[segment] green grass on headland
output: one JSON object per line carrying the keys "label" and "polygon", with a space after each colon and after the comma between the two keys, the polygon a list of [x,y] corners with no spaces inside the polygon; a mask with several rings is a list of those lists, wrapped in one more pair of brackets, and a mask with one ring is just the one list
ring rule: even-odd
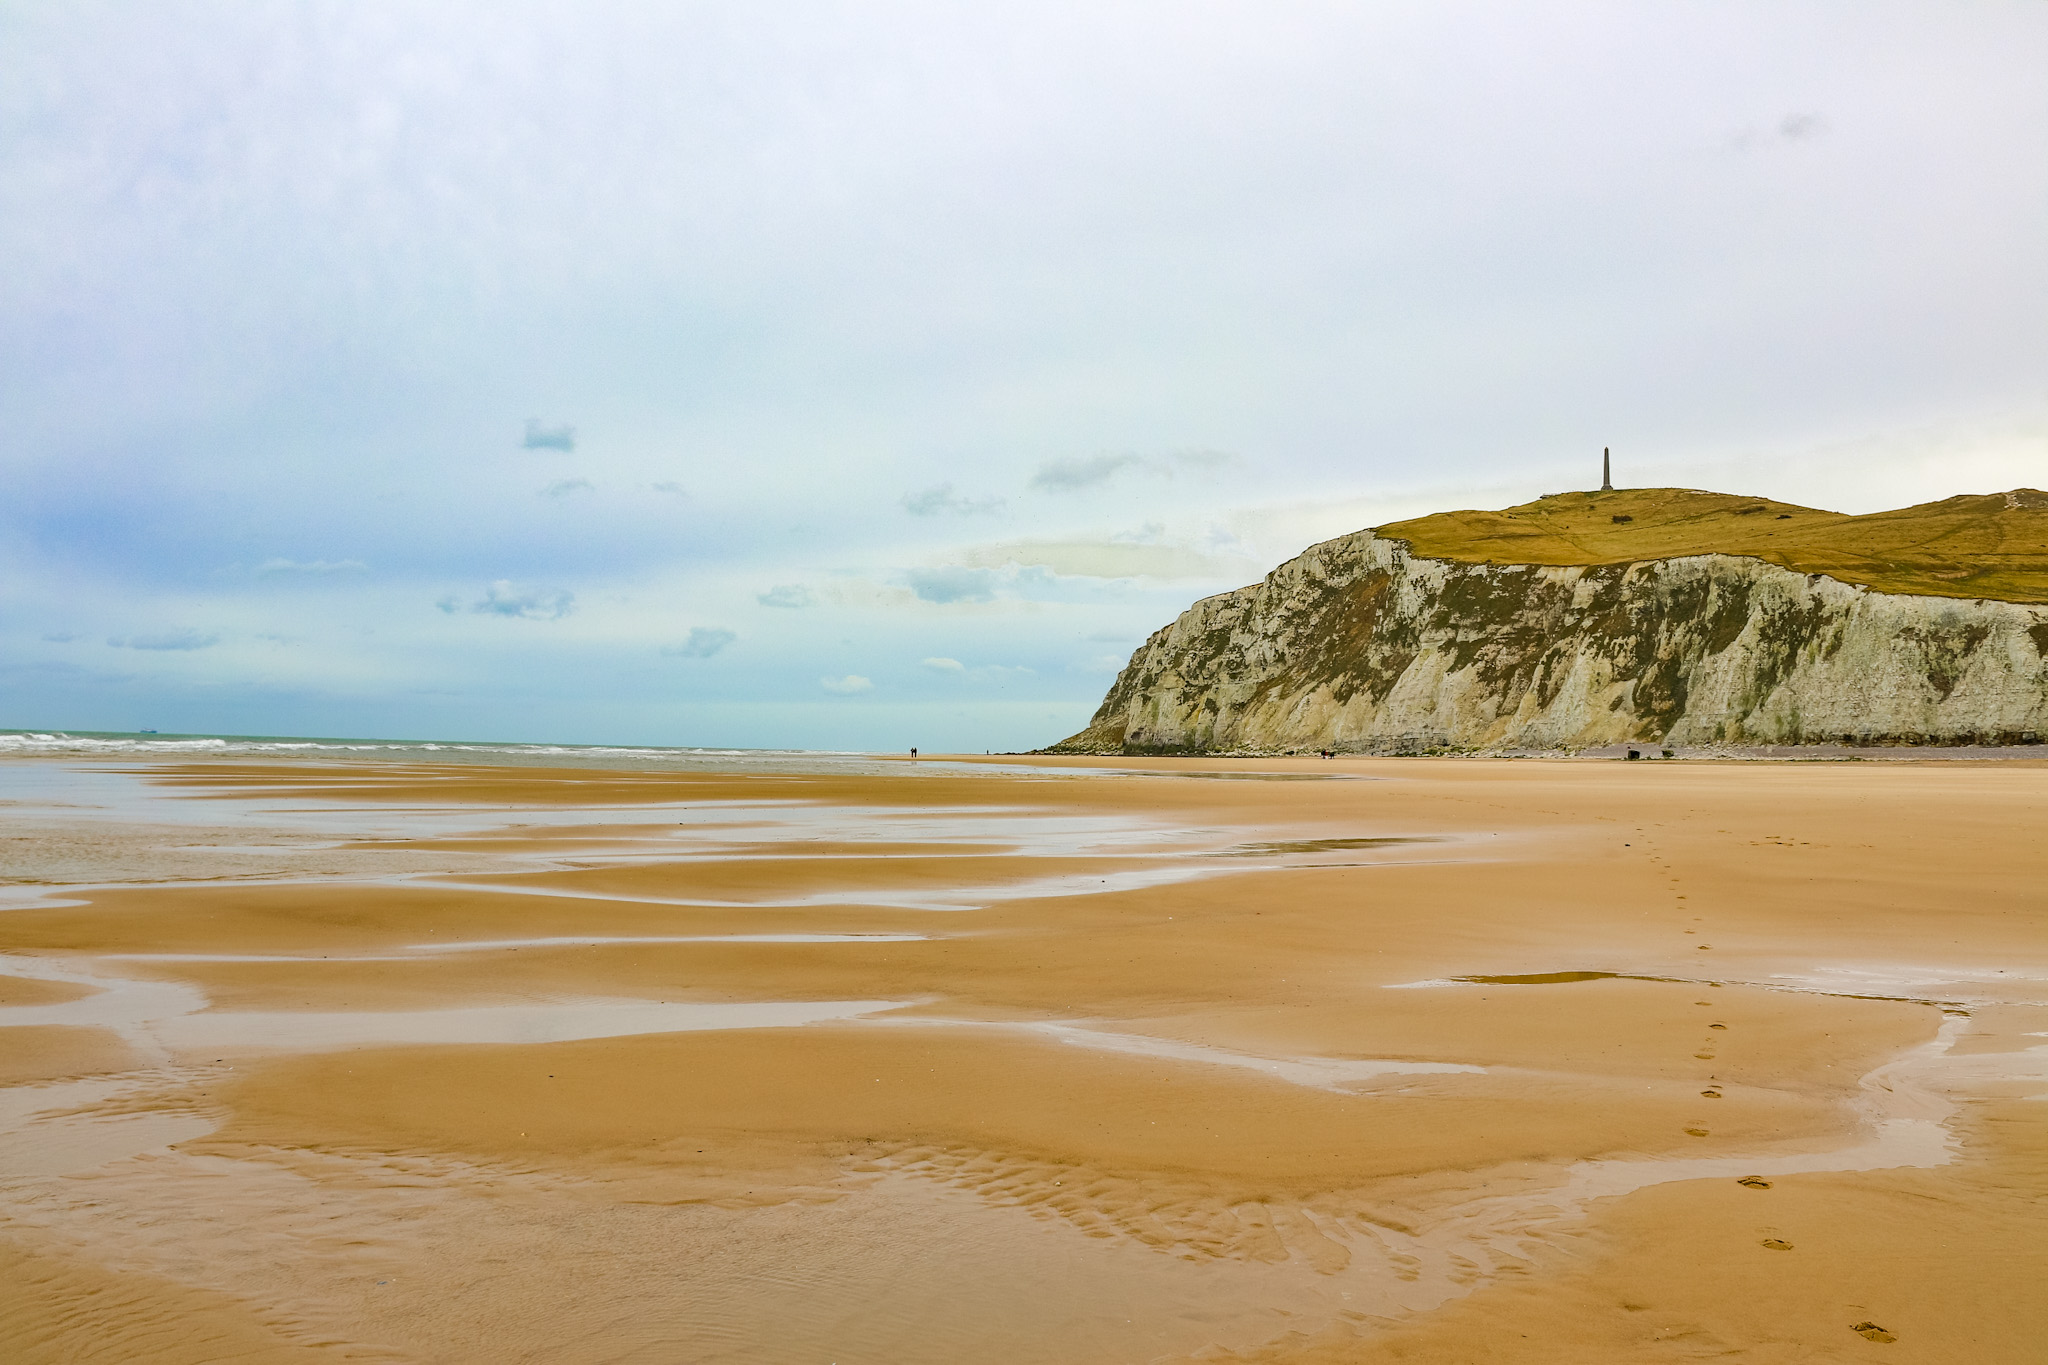
{"label": "green grass on headland", "polygon": [[1557,494],[1501,511],[1450,511],[1375,528],[1377,535],[1408,541],[1418,556],[1459,561],[1551,565],[1615,564],[1711,553],[1754,557],[1798,572],[1822,574],[1881,592],[2048,603],[2048,493],[2027,489],[1983,495],[1964,495],[1893,511],[1854,516],[1756,498],[1669,487]]}

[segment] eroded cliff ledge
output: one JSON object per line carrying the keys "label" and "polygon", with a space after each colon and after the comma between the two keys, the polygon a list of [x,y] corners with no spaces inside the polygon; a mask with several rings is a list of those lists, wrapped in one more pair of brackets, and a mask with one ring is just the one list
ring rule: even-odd
{"label": "eroded cliff ledge", "polygon": [[[2048,496],[2023,490],[1928,507],[1980,501],[2004,548],[2002,595],[2034,601],[1881,591],[1749,554],[1689,553],[1623,560],[1634,516],[1592,495],[1570,494],[1506,512],[1447,516],[1505,518],[1516,535],[1548,515],[1542,557],[1608,558],[1590,563],[1491,562],[1501,537],[1448,537],[1428,519],[1325,541],[1276,569],[1261,583],[1200,601],[1138,648],[1087,727],[1052,752],[1125,753],[1571,749],[1608,744],[2019,744],[2048,737],[2048,608],[2034,589],[2034,535],[2048,551]],[[1651,509],[1643,535],[1682,549],[1687,537],[1714,539],[1723,520],[1752,501],[1680,490],[1638,490],[1628,496]],[[1980,571],[1914,540],[1913,579],[1946,586]],[[1759,503],[1772,525],[1821,517],[1837,528],[1830,545],[1855,544],[1863,519]],[[1573,549],[1571,518],[1599,531],[1605,550]],[[1423,558],[1412,546],[1432,533],[1450,554]]]}

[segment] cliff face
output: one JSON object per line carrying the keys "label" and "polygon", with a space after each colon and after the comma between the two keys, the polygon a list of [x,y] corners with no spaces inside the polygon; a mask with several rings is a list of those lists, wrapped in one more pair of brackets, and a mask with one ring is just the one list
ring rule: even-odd
{"label": "cliff face", "polygon": [[1899,743],[2010,744],[2048,738],[2048,606],[1883,593],[1741,557],[1711,553],[1625,564],[1559,566],[1472,563],[1415,557],[1407,542],[1364,532],[1316,545],[1255,585],[1200,601],[1135,652],[1086,730],[1053,748],[1064,752],[1345,751],[1583,747],[1630,741],[1700,744]]}

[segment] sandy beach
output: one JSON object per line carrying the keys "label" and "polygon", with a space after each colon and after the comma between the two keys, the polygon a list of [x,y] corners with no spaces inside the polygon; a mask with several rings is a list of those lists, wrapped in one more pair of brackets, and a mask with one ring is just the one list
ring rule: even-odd
{"label": "sandy beach", "polygon": [[12,1361],[1042,1362],[2037,1361],[2048,1298],[2048,886],[2043,879],[2048,763],[958,759],[693,772],[224,759],[0,762],[0,1332]]}

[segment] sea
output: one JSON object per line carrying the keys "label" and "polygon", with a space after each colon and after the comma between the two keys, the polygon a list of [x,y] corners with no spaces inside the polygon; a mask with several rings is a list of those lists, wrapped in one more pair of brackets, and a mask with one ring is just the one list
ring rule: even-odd
{"label": "sea", "polygon": [[899,757],[852,751],[630,745],[580,745],[494,741],[414,740],[293,736],[32,730],[0,730],[0,758],[136,760],[224,758],[399,762],[653,771],[842,773],[849,775],[904,772]]}

